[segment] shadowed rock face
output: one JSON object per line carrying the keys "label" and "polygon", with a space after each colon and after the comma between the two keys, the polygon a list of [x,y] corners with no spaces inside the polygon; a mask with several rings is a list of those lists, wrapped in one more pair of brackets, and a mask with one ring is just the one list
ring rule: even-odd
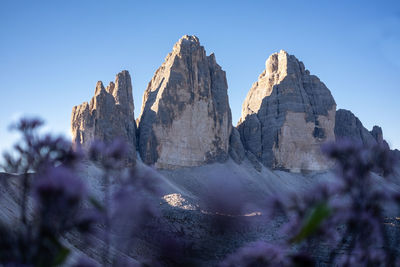
{"label": "shadowed rock face", "polygon": [[323,170],[329,168],[332,164],[321,154],[320,145],[327,141],[335,140],[334,131],[336,104],[328,88],[315,76],[310,74],[301,61],[282,50],[270,56],[266,62],[266,68],[261,74],[248,93],[242,108],[242,115],[238,123],[238,127],[244,147],[254,155],[267,167],[296,171],[305,170]]}
{"label": "shadowed rock face", "polygon": [[384,141],[383,136],[383,132],[381,127],[375,125],[374,127],[373,125],[373,129],[370,132],[372,136],[373,136],[376,141],[376,142],[381,143]]}
{"label": "shadowed rock face", "polygon": [[373,127],[372,131],[368,131],[361,122],[351,111],[343,109],[339,109],[336,113],[335,135],[338,140],[343,138],[350,139],[357,142],[361,142],[362,144],[367,146],[371,146],[379,142],[379,143],[384,142],[383,137],[382,131],[381,127],[377,126]]}
{"label": "shadowed rock face", "polygon": [[245,156],[245,151],[242,143],[240,138],[240,134],[236,128],[234,127],[233,127],[231,132],[229,146],[229,154],[234,161],[239,164],[244,160]]}
{"label": "shadowed rock face", "polygon": [[216,62],[214,54],[207,56],[197,37],[184,35],[174,46],[172,52],[167,55],[165,62],[161,65],[148,85],[143,97],[143,103],[139,123],[139,144],[138,148],[143,161],[148,164],[153,164],[157,167],[170,169],[178,167],[197,166],[212,162],[226,160],[228,156],[229,139],[231,131],[231,112],[229,106],[227,92],[227,83],[225,73]]}
{"label": "shadowed rock face", "polygon": [[108,143],[112,141],[116,138],[121,138],[127,143],[128,149],[128,154],[127,163],[131,165],[135,163],[136,157],[136,126],[134,118],[134,105],[133,101],[131,79],[128,71],[122,71],[116,75],[115,83],[111,82],[105,89],[101,81],[97,82],[95,93],[89,104],[86,102],[78,106],[73,107],[71,120],[72,142],[76,145],[80,145],[83,149],[87,150],[94,139]]}
{"label": "shadowed rock face", "polygon": [[[363,145],[369,147],[378,144],[385,146],[390,149],[389,145],[383,137],[383,132],[381,127],[377,126],[373,126],[373,130],[369,131],[365,128],[361,122],[351,111],[343,109],[339,109],[336,113],[335,133],[336,139],[349,139],[355,142],[361,143]],[[400,150],[395,149],[390,152],[394,160],[400,163]]]}

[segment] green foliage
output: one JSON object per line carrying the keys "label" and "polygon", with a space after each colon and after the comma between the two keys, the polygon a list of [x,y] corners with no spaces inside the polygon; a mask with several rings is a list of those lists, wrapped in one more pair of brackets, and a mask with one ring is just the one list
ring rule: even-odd
{"label": "green foliage", "polygon": [[292,239],[292,243],[298,243],[309,237],[316,232],[323,221],[330,216],[332,212],[331,209],[326,202],[321,202],[323,203],[319,203],[311,209],[308,216],[304,219],[303,224],[298,234]]}

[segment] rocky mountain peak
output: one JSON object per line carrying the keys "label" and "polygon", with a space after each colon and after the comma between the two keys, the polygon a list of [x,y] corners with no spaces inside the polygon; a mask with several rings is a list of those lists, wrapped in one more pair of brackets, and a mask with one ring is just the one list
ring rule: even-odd
{"label": "rocky mountain peak", "polygon": [[113,96],[116,104],[121,106],[126,114],[132,116],[133,116],[134,112],[134,107],[132,91],[132,84],[130,75],[128,71],[127,70],[123,70],[123,71],[117,74],[115,80],[115,86],[113,90],[110,90],[110,92]]}
{"label": "rocky mountain peak", "polygon": [[382,143],[384,141],[383,136],[383,132],[381,127],[375,125],[374,127],[373,125],[373,129],[370,132],[371,134],[378,143]]}
{"label": "rocky mountain peak", "polygon": [[184,49],[191,48],[200,47],[200,43],[199,38],[193,35],[183,35],[174,46],[174,51],[175,49],[175,48]]}
{"label": "rocky mountain peak", "polygon": [[110,94],[112,95],[115,88],[115,83],[111,81],[110,81],[109,85],[106,87],[106,91]]}
{"label": "rocky mountain peak", "polygon": [[274,53],[268,57],[265,64],[266,68],[265,69],[265,74],[281,73],[282,72],[286,73],[287,67],[288,55],[286,51],[282,50],[281,49],[279,53]]}
{"label": "rocky mountain peak", "polygon": [[102,91],[105,91],[105,89],[103,85],[102,81],[98,81],[96,84],[95,93],[95,95],[98,95],[102,93]]}
{"label": "rocky mountain peak", "polygon": [[207,56],[204,47],[200,45],[199,39],[194,36],[184,35],[174,46],[172,52],[168,54],[164,62],[158,69],[149,84],[144,94],[141,114],[139,120],[139,151],[144,162],[148,164],[153,164],[161,168],[172,168],[188,166],[196,166],[215,161],[223,160],[227,158],[229,139],[231,128],[231,114],[228,101],[226,74],[217,63],[214,55]]}
{"label": "rocky mountain peak", "polygon": [[[294,56],[289,54],[281,49],[279,53],[275,53],[268,57],[265,64],[265,70],[258,76],[258,81],[254,83],[247,96],[242,109],[242,115],[239,121],[243,121],[249,114],[257,113],[261,107],[262,101],[265,98],[269,96],[273,93],[274,86],[283,83],[288,85],[285,91],[299,89],[295,87],[301,87],[304,79],[310,80],[309,76],[309,71],[305,69],[304,64]],[[317,82],[319,79],[315,76],[310,76]],[[336,103],[334,101],[329,101],[331,106]],[[334,99],[330,96],[331,100]]]}
{"label": "rocky mountain peak", "polygon": [[262,75],[267,75],[276,83],[281,81],[288,75],[292,75],[300,80],[301,77],[306,71],[303,63],[300,61],[293,55],[288,54],[285,50],[280,50],[280,52],[272,54],[266,61],[265,66],[265,72],[262,73]]}
{"label": "rocky mountain peak", "polygon": [[282,49],[279,53],[274,53],[266,60],[265,69],[260,75],[258,79],[252,86],[243,104],[242,113],[238,126],[245,149],[251,152],[267,167],[286,169],[294,171],[305,170],[321,170],[329,167],[330,163],[326,161],[320,151],[320,146],[323,142],[335,139],[334,130],[336,104],[329,90],[316,76],[312,75],[305,69],[304,64],[294,56],[289,54]]}
{"label": "rocky mountain peak", "polygon": [[101,80],[96,83],[95,93],[89,104],[86,102],[73,108],[71,121],[72,139],[74,144],[87,150],[93,140],[98,140],[107,143],[112,141],[116,138],[121,138],[127,143],[128,149],[128,154],[127,163],[130,165],[134,164],[136,159],[136,125],[134,120],[133,105],[132,88],[130,76],[128,71],[122,71],[116,75],[115,83],[111,82],[105,89]]}

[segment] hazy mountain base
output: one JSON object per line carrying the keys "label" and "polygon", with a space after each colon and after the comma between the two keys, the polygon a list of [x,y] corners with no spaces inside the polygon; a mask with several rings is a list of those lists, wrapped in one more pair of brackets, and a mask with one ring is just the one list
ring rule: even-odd
{"label": "hazy mountain base", "polygon": [[[335,177],[333,172],[316,172],[297,174],[281,171],[272,171],[263,167],[261,172],[256,171],[247,159],[240,166],[230,159],[223,164],[218,163],[196,167],[173,170],[162,170],[155,172],[164,196],[163,199],[151,199],[161,206],[163,217],[162,222],[173,236],[178,236],[190,244],[189,257],[192,257],[199,266],[210,266],[215,265],[229,254],[246,243],[257,240],[277,242],[282,236],[279,228],[285,222],[285,218],[276,218],[270,221],[262,209],[268,205],[268,197],[276,194],[281,195],[295,192],[300,194],[306,192],[319,182],[330,181]],[[240,188],[239,195],[227,196],[228,201],[242,201],[246,203],[243,207],[242,214],[247,216],[235,216],[237,223],[236,227],[228,231],[213,228],[212,220],[223,215],[216,215],[204,204],[209,197],[218,194],[224,197],[224,188],[233,185]],[[0,198],[1,204],[0,215],[1,219],[12,224],[18,217],[19,208],[18,201],[18,176],[11,176],[8,185],[0,184]],[[65,238],[64,242],[74,253],[67,265],[71,265],[81,254],[85,255],[100,263],[104,243],[98,235],[92,237],[89,247],[79,236],[72,233]],[[157,249],[157,241],[144,236],[134,242],[128,251],[123,253],[116,248],[112,249],[112,253],[121,256],[133,262],[152,257]],[[91,194],[101,200],[103,196],[103,188],[101,180],[101,170],[94,163],[86,163],[81,165],[81,175],[87,183]],[[323,244],[318,245],[312,255],[318,259],[320,266],[325,266],[328,259],[327,250]],[[151,172],[151,168],[138,161],[137,167],[141,173]],[[111,239],[120,241],[130,237],[118,236],[114,233]],[[397,226],[397,220],[389,219],[388,227]],[[400,190],[400,178],[397,177],[396,190]],[[102,226],[97,226],[98,233],[104,231]],[[6,178],[7,174],[0,174],[1,181]],[[380,177],[374,174],[379,182]]]}

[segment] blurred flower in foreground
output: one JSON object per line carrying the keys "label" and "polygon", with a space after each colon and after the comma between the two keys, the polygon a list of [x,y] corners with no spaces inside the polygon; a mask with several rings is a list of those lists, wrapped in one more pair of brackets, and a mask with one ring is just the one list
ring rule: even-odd
{"label": "blurred flower in foreground", "polygon": [[[288,220],[282,227],[282,234],[281,245],[288,248],[296,247],[296,256],[287,252],[283,253],[280,246],[272,245],[254,245],[244,248],[227,258],[223,266],[311,266],[315,261],[309,255],[323,244],[327,245],[329,253],[328,258],[330,264],[341,266],[393,266],[397,255],[389,241],[387,230],[385,226],[387,208],[395,206],[400,207],[400,193],[392,189],[395,187],[390,178],[394,170],[395,160],[387,145],[383,142],[368,148],[359,143],[348,140],[340,140],[335,143],[326,144],[322,149],[324,153],[336,162],[336,178],[318,185],[304,193],[297,192],[282,196],[275,196],[270,199],[267,212],[272,220],[277,216],[282,216]],[[397,240],[398,230],[394,229],[392,239]]]}
{"label": "blurred flower in foreground", "polygon": [[[18,221],[14,222],[8,233],[1,236],[2,242],[0,249],[0,263],[9,266],[49,266],[63,264],[71,251],[60,241],[65,234],[76,230],[82,233],[90,229],[93,222],[86,217],[82,205],[86,197],[86,189],[84,185],[76,175],[75,165],[82,157],[81,153],[72,149],[71,143],[60,137],[54,137],[50,135],[39,135],[38,128],[44,123],[38,119],[23,119],[11,128],[20,132],[22,139],[14,147],[14,151],[5,154],[3,168],[8,172],[15,173],[14,178],[20,181],[17,191],[20,210]],[[34,207],[33,211],[30,207]]]}
{"label": "blurred flower in foreground", "polygon": [[118,169],[124,167],[124,163],[126,159],[127,151],[127,144],[121,139],[117,138],[109,143],[105,143],[98,140],[94,140],[91,144],[88,154],[90,160],[99,162],[105,169]]}
{"label": "blurred flower in foreground", "polygon": [[36,198],[38,212],[41,216],[43,225],[48,230],[59,232],[64,229],[68,229],[76,223],[76,217],[81,206],[82,201],[86,198],[87,194],[86,187],[71,169],[61,166],[47,169],[42,175],[35,180],[34,187],[34,195]]}
{"label": "blurred flower in foreground", "polygon": [[219,265],[222,267],[247,266],[252,266],[256,267],[260,266],[290,266],[290,262],[287,256],[287,249],[276,245],[272,245],[264,242],[259,241],[259,242],[250,243],[247,246],[240,249],[234,254],[231,255]]}

